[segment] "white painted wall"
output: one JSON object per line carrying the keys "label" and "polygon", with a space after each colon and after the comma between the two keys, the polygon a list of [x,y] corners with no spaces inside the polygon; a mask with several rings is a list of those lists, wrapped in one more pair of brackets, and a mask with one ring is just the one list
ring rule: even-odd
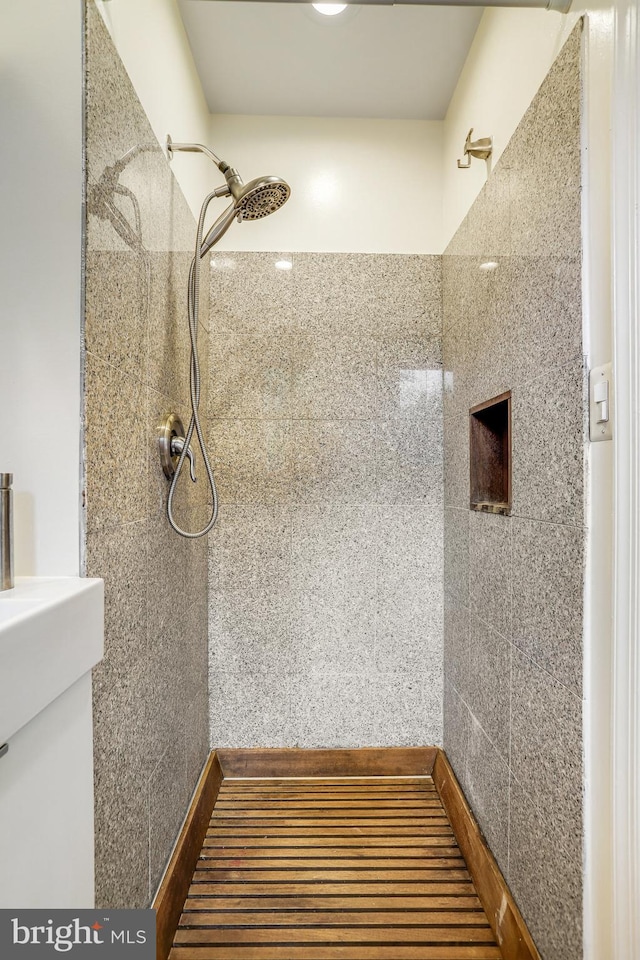
{"label": "white painted wall", "polygon": [[[445,117],[443,139],[443,191],[444,213],[443,246],[448,244],[485,183],[490,169],[499,159],[583,9],[564,15],[540,9],[487,8],[484,13]],[[473,160],[469,170],[458,170],[456,160],[463,157],[463,149],[468,131],[473,127],[473,139],[493,135],[494,151],[490,161]]]}
{"label": "white painted wall", "polygon": [[245,180],[271,173],[285,178],[292,188],[292,196],[282,211],[261,221],[233,226],[220,243],[220,249],[438,254],[442,249],[442,200],[441,177],[442,126],[440,122],[330,118],[212,116],[209,142],[216,152],[238,168]]}
{"label": "white painted wall", "polygon": [[[436,122],[275,117],[210,116],[195,66],[176,0],[97,0],[97,5],[159,141],[163,143],[168,132],[175,141],[202,142],[239,169],[246,180],[273,172],[290,181],[293,193],[286,208],[264,222],[232,228],[220,244],[220,249],[259,250],[441,253],[442,246],[442,201],[441,178],[442,124]],[[194,154],[174,156],[172,168],[194,215],[198,215],[204,195],[223,180],[210,161]],[[222,209],[222,201],[218,201],[208,222]],[[395,182],[411,185],[410,189],[395,188]]]}
{"label": "white painted wall", "polygon": [[0,107],[3,153],[0,195],[0,407],[3,417],[0,469],[15,474],[15,503],[16,567],[19,574],[72,575],[79,574],[80,514],[80,341],[81,319],[82,176],[82,8],[78,0],[3,0],[0,12],[0,65],[2,72]]}
{"label": "white painted wall", "polygon": [[[210,116],[176,0],[95,0],[103,18],[158,140],[164,146],[168,133],[174,141],[208,143]],[[211,162],[202,156],[176,154],[171,167],[196,218],[199,214],[201,203],[206,194],[218,184],[219,175]]]}

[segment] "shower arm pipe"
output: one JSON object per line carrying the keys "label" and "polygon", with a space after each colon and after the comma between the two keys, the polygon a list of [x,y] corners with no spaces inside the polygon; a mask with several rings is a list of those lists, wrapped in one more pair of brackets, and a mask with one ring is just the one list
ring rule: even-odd
{"label": "shower arm pipe", "polygon": [[[473,7],[542,8],[552,12],[567,13],[570,9],[572,0],[488,0],[454,0],[450,3],[445,0],[400,0],[400,3],[396,3],[392,0],[356,0],[344,0],[348,5],[351,1],[356,5],[425,5]],[[276,2],[284,2],[299,3],[301,0],[276,0]],[[257,2],[273,2],[273,0],[257,0]]]}
{"label": "shower arm pipe", "polygon": [[213,153],[209,148],[202,144],[196,143],[177,143],[173,141],[169,135],[167,135],[166,142],[166,147],[170,161],[174,152],[182,152],[201,153],[207,156],[220,170],[223,173],[230,169],[230,165]]}

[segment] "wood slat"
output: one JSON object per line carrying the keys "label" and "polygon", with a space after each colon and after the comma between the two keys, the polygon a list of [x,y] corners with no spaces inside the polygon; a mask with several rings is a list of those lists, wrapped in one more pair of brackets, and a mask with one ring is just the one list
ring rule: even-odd
{"label": "wood slat", "polygon": [[454,927],[467,926],[489,926],[482,908],[478,910],[443,911],[417,911],[410,913],[402,909],[384,912],[361,911],[353,912],[337,910],[331,912],[311,910],[278,912],[274,911],[260,912],[225,911],[184,913],[180,920],[180,927],[187,928],[221,926],[225,927],[256,926],[283,927],[308,927],[314,925],[332,927],[385,927],[412,926],[417,928],[448,926]]}
{"label": "wood slat", "polygon": [[[330,960],[503,960],[498,946],[487,945],[453,946],[367,946],[366,950],[361,946],[332,945],[330,949]],[[242,947],[238,944],[231,953],[228,946],[215,947],[209,946],[201,946],[173,947],[169,960],[328,960],[327,947],[288,946],[284,953],[281,946],[255,945]]]}
{"label": "wood slat", "polygon": [[476,927],[429,927],[425,928],[405,927],[388,928],[372,927],[358,927],[326,928],[314,926],[296,929],[263,927],[258,929],[226,928],[215,927],[203,929],[178,927],[174,942],[176,946],[191,944],[206,944],[277,943],[281,944],[320,943],[337,944],[350,942],[363,944],[388,943],[400,944],[415,943],[430,945],[451,943],[462,944],[494,943],[492,929],[486,924]]}
{"label": "wood slat", "polygon": [[[234,861],[258,860],[268,858],[278,862],[293,858],[306,860],[323,859],[354,860],[362,862],[367,859],[374,859],[386,861],[396,861],[401,859],[411,865],[411,859],[422,859],[430,857],[457,857],[461,855],[457,846],[446,846],[439,844],[411,847],[346,846],[342,847],[272,847],[262,848],[258,847],[240,848],[209,845],[205,840],[200,857],[212,860],[226,860],[233,857]],[[448,838],[434,838],[451,844],[453,841]]]}
{"label": "wood slat", "polygon": [[194,875],[194,882],[212,883],[219,882],[266,882],[270,883],[311,882],[341,882],[356,881],[363,884],[388,881],[401,882],[460,881],[466,879],[467,873],[463,861],[455,861],[462,864],[461,868],[448,867],[444,868],[428,867],[406,870],[377,869],[373,870],[353,869],[261,869],[212,869],[206,861],[198,861]]}
{"label": "wood slat", "polygon": [[344,810],[349,812],[353,810],[371,810],[375,812],[389,809],[398,810],[421,811],[425,809],[441,808],[440,800],[412,798],[408,800],[394,798],[381,800],[365,799],[350,800],[344,799],[330,801],[323,798],[302,799],[291,799],[284,801],[274,799],[267,801],[263,799],[255,800],[219,800],[216,806],[216,810],[250,811],[267,810],[271,815],[274,810],[283,810],[292,815],[292,811],[301,810]]}
{"label": "wood slat", "polygon": [[292,872],[303,874],[329,871],[344,874],[348,872],[356,872],[366,879],[370,871],[374,871],[378,875],[384,871],[397,876],[398,872],[414,872],[418,870],[467,869],[464,861],[459,853],[450,857],[425,857],[388,860],[389,858],[368,859],[339,858],[281,858],[265,862],[264,858],[254,858],[218,859],[201,855],[196,865],[197,871],[241,870],[251,872],[253,876],[257,871],[281,874]]}
{"label": "wood slat", "polygon": [[[377,777],[290,780],[284,777],[277,781],[267,779],[223,781],[201,848],[170,956],[171,960],[401,960],[500,960],[501,955],[432,778],[393,779]],[[229,765],[258,769],[266,763],[264,750],[248,757],[236,752]],[[304,757],[307,768],[325,764],[331,751],[319,751],[315,758]],[[278,750],[277,763],[291,769],[292,755]],[[424,755],[414,754],[414,763],[424,763]]]}
{"label": "wood slat", "polygon": [[205,764],[190,807],[164,877],[153,902],[153,907],[156,912],[156,960],[165,960],[169,952],[174,934],[188,890],[207,828],[209,813],[215,802],[222,780],[222,772],[215,753],[212,753]]}
{"label": "wood slat", "polygon": [[355,787],[384,785],[388,787],[403,786],[418,786],[422,784],[435,785],[434,780],[431,774],[417,777],[351,777],[347,776],[343,777],[230,777],[227,773],[223,783],[225,787],[245,786],[285,787],[293,785],[310,786],[334,786]]}
{"label": "wood slat", "polygon": [[260,821],[253,825],[231,823],[231,826],[217,822],[211,824],[206,836],[233,837],[240,838],[244,836],[261,837],[363,837],[390,836],[421,837],[430,836],[434,828],[441,827],[451,830],[447,817],[443,816],[422,821],[420,826],[412,825],[397,826],[395,822],[381,826],[367,822],[354,826],[352,821],[342,824],[327,826],[302,827],[298,826],[293,827],[288,824]]}
{"label": "wood slat", "polygon": [[260,778],[315,777],[332,779],[355,776],[363,778],[412,775],[417,776],[431,775],[437,752],[436,748],[401,747],[395,748],[327,749],[302,750],[293,748],[262,748],[224,749],[217,751],[224,777]]}
{"label": "wood slat", "polygon": [[[274,811],[272,815],[265,811],[256,816],[255,810],[250,818],[244,813],[235,817],[229,810],[216,814],[215,810],[211,822],[211,826],[221,825],[226,826],[233,825],[235,821],[240,820],[239,826],[253,826],[264,825],[265,820],[275,826],[277,821],[281,821],[280,825],[292,827],[309,826],[348,826],[352,827],[365,826],[402,826],[411,827],[424,825],[431,818],[426,814],[421,817],[406,815],[380,817],[373,810],[370,815],[364,815],[364,811],[357,811],[357,815],[351,817],[339,816],[337,812],[329,813],[325,816],[292,817],[290,813]],[[437,815],[436,819],[440,819],[441,815]]]}
{"label": "wood slat", "polygon": [[436,828],[432,833],[417,837],[407,836],[395,836],[299,837],[220,837],[216,831],[207,834],[204,841],[204,847],[223,849],[265,849],[265,855],[269,855],[266,851],[271,849],[271,855],[276,856],[279,849],[298,849],[329,848],[340,849],[378,847],[396,850],[413,849],[428,850],[434,847],[456,846],[454,833],[449,828]]}
{"label": "wood slat", "polygon": [[470,880],[445,882],[438,880],[431,883],[422,882],[370,882],[365,885],[355,882],[332,883],[328,882],[261,883],[257,882],[215,884],[217,883],[194,882],[189,889],[188,896],[199,898],[207,896],[335,896],[341,897],[365,894],[369,896],[382,895],[405,896],[430,895],[470,895],[476,892]]}
{"label": "wood slat", "polygon": [[289,911],[347,911],[351,910],[375,912],[402,910],[409,917],[413,911],[424,912],[429,910],[460,911],[482,909],[479,898],[475,895],[407,896],[310,896],[294,897],[245,896],[239,897],[188,897],[185,902],[184,911],[209,911],[213,909],[224,911]]}
{"label": "wood slat", "polygon": [[478,892],[497,939],[503,946],[505,957],[516,960],[541,960],[540,955],[493,856],[484,841],[479,827],[468,805],[451,767],[443,752],[439,750],[434,771],[438,789],[455,831],[461,848],[477,886]]}
{"label": "wood slat", "polygon": [[428,817],[433,810],[434,815],[442,814],[440,805],[429,801],[422,806],[395,807],[390,809],[369,805],[350,810],[347,805],[339,804],[333,807],[328,807],[321,803],[314,804],[307,808],[298,810],[286,807],[282,808],[275,804],[269,807],[262,805],[253,808],[223,807],[214,809],[211,820],[214,824],[219,820],[245,820],[250,821],[262,819],[272,820],[279,819],[292,822],[309,820],[313,822],[329,820],[346,820],[357,824],[360,820],[397,819],[420,823],[422,817]]}
{"label": "wood slat", "polygon": [[415,795],[420,796],[437,796],[437,789],[430,783],[409,785],[383,786],[374,783],[357,786],[350,784],[336,784],[327,786],[323,783],[315,785],[309,781],[299,784],[293,782],[289,785],[280,787],[266,786],[221,786],[220,796],[229,797],[257,797],[266,795],[284,797],[300,795],[338,797],[351,796],[355,799],[368,796],[378,796],[382,798],[393,796],[403,797]]}

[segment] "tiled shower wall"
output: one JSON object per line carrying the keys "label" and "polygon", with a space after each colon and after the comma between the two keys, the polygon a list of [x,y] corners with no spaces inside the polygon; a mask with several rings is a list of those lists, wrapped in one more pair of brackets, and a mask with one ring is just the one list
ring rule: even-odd
{"label": "tiled shower wall", "polygon": [[[211,739],[214,746],[351,747],[369,745],[441,743],[442,726],[442,494],[441,258],[391,255],[226,253],[213,256],[211,267],[211,384],[209,432],[221,499],[220,522],[209,538]],[[289,260],[292,270],[276,269],[277,260]]]}
{"label": "tiled shower wall", "polygon": [[[168,488],[156,452],[156,426],[162,414],[176,410],[187,425],[189,350],[186,314],[186,283],[196,225],[92,0],[87,5],[86,67],[87,101],[87,192],[85,362],[86,574],[105,578],[106,597],[105,659],[94,672],[94,716],[96,823],[96,904],[111,908],[148,906],[161,876],[208,749],[206,561],[206,541],[186,541],[171,532],[163,511]],[[195,487],[186,479],[177,495],[179,520],[195,527],[204,517],[203,476]],[[199,336],[204,358],[207,353],[208,335],[204,325]],[[114,164],[133,150],[128,162],[114,170]]]}
{"label": "tiled shower wall", "polygon": [[[563,49],[485,187],[445,253],[443,263],[445,506],[445,671],[444,746],[545,960],[577,960],[581,957],[582,793],[582,651],[585,496],[585,414],[581,308],[580,127],[580,26]],[[468,408],[510,389],[512,393],[513,459],[513,508],[511,518],[469,511]]]}

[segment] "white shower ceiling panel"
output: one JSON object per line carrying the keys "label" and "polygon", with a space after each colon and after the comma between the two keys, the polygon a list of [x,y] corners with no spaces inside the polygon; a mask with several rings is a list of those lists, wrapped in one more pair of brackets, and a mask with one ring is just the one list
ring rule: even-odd
{"label": "white shower ceiling panel", "polygon": [[352,6],[338,16],[326,17],[316,12],[310,4],[250,2],[223,0],[179,0],[179,5],[210,112],[229,114],[443,120],[482,13],[482,8],[405,6]]}

